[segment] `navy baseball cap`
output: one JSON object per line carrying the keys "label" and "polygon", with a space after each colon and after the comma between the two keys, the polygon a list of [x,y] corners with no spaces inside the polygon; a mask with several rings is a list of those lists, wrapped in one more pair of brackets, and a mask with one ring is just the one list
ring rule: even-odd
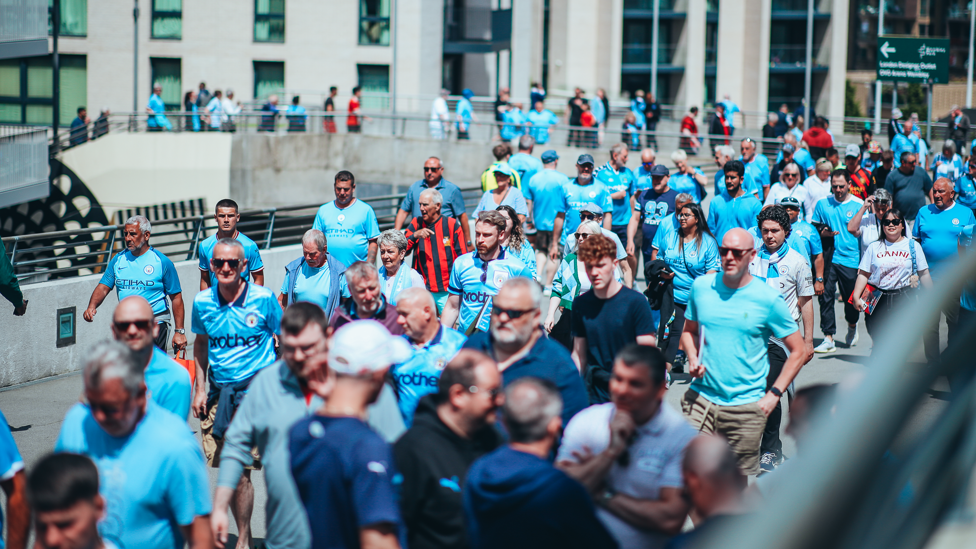
{"label": "navy baseball cap", "polygon": [[551,163],[559,159],[559,156],[556,151],[552,150],[548,150],[543,152],[541,156],[541,161],[545,164]]}
{"label": "navy baseball cap", "polygon": [[650,174],[652,177],[657,176],[669,176],[669,171],[667,167],[661,164],[656,164],[650,169]]}
{"label": "navy baseball cap", "polygon": [[577,161],[577,165],[584,165],[586,164],[595,165],[595,162],[592,156],[589,154],[584,153],[579,156]]}

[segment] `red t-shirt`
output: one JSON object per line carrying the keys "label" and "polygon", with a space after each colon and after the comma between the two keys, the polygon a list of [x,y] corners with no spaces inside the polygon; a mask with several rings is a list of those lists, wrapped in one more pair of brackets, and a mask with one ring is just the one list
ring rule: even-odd
{"label": "red t-shirt", "polygon": [[595,124],[595,117],[590,111],[586,111],[581,114],[580,122],[583,127],[593,127]]}
{"label": "red t-shirt", "polygon": [[358,117],[354,114],[358,111],[360,107],[360,102],[355,96],[350,99],[348,106],[348,111],[350,114],[347,120],[347,126],[360,126]]}

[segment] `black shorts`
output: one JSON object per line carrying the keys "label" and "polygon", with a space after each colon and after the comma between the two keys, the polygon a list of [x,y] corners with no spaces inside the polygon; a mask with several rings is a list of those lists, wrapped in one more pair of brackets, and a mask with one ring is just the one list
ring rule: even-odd
{"label": "black shorts", "polygon": [[534,249],[547,254],[551,245],[553,236],[553,231],[549,230],[550,231],[537,230],[535,234]]}

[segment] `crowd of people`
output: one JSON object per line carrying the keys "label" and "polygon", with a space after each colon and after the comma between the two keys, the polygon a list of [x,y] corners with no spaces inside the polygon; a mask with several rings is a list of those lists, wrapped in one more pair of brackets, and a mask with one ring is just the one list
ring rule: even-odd
{"label": "crowd of people", "polygon": [[[321,206],[277,292],[268,287],[258,245],[238,230],[239,206],[229,198],[215,204],[216,232],[198,245],[200,280],[181,280],[171,260],[151,246],[152,222],[137,214],[124,222],[125,250],[111,259],[82,316],[90,323],[113,288],[118,294],[108,337],[85,354],[83,399],[67,412],[54,451],[26,472],[4,421],[0,421],[0,485],[8,494],[8,546],[23,548],[32,519],[40,547],[128,547],[227,547],[233,519],[239,548],[250,547],[254,471],[263,471],[267,490],[265,543],[270,547],[686,547],[706,529],[749,510],[744,494],[748,475],[782,476],[782,397],[792,395],[790,429],[802,438],[813,410],[829,406],[831,387],[794,388],[794,378],[815,355],[858,344],[861,314],[873,340],[900,303],[916,299],[915,287],[937,284],[954,257],[971,246],[976,202],[976,158],[960,159],[952,140],[925,170],[921,149],[907,136],[883,151],[867,130],[860,145],[818,147],[786,131],[776,159],[760,154],[755,140],[716,144],[713,186],[681,147],[669,156],[676,170],[658,162],[655,148],[642,149],[637,172],[628,168],[630,144],[614,143],[603,166],[586,152],[575,159],[573,178],[558,172],[560,155],[553,149],[534,157],[534,135],[519,135],[517,154],[507,142],[494,146],[495,161],[482,176],[482,196],[469,221],[460,188],[446,179],[443,161],[431,156],[399,205],[393,228],[381,232],[373,207],[356,197],[355,174],[340,170],[332,181],[335,199]],[[950,346],[956,344],[959,322],[976,316],[976,292],[971,287],[944,308]],[[177,363],[165,352],[184,353],[188,345],[183,283],[201,288],[188,308],[194,360]],[[921,333],[929,365],[940,367],[939,327],[934,323]],[[662,402],[675,374],[692,378],[678,410]],[[835,303],[844,301],[845,337],[836,343]],[[819,303],[822,342],[814,348],[814,300]],[[23,315],[27,304],[18,290],[4,294]],[[190,415],[199,420],[199,441],[186,421]],[[647,289],[638,292],[636,269],[642,268]],[[213,497],[206,468],[218,469]],[[953,376],[954,387],[972,374]]]}

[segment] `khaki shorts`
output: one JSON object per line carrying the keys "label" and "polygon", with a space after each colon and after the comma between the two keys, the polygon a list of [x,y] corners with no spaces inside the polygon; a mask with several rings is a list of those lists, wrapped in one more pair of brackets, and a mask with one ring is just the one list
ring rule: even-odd
{"label": "khaki shorts", "polygon": [[767,419],[757,402],[734,406],[724,406],[712,403],[690,388],[684,395],[681,404],[683,412],[693,427],[705,434],[719,434],[725,437],[737,457],[738,465],[744,474],[757,475],[760,471],[760,444]]}
{"label": "khaki shorts", "polygon": [[535,239],[533,245],[535,250],[548,254],[549,248],[552,242],[553,231],[548,231],[538,230],[535,234]]}
{"label": "khaki shorts", "polygon": [[[219,468],[220,464],[220,456],[224,441],[213,437],[212,432],[217,408],[218,400],[215,400],[212,406],[208,406],[206,410],[206,416],[200,420],[202,444],[207,464],[212,468]],[[247,470],[261,470],[262,466],[257,448],[251,448],[251,454],[254,461],[252,465],[244,468]]]}

